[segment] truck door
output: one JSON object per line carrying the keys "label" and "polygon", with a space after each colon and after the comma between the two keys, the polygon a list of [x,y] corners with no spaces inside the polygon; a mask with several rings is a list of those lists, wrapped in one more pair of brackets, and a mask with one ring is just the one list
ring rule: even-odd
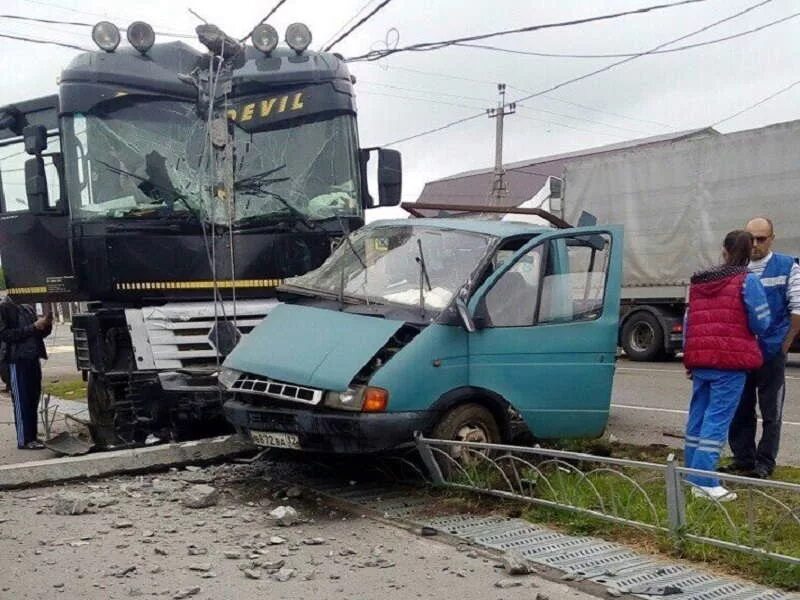
{"label": "truck door", "polygon": [[494,272],[472,297],[469,308],[480,328],[468,336],[470,386],[489,390],[503,397],[519,411],[535,436],[541,438],[597,436],[601,434],[607,422],[615,362],[621,279],[622,232],[620,227],[605,226],[573,229],[539,236],[527,244]]}
{"label": "truck door", "polygon": [[69,247],[69,220],[65,196],[62,192],[58,171],[54,162],[59,159],[59,141],[57,133],[52,133],[48,139],[48,152],[43,157],[48,187],[47,201],[43,209],[34,213],[30,210],[26,193],[25,162],[32,158],[25,150],[22,138],[14,138],[0,142],[0,254],[8,292],[21,301],[51,301],[71,299],[68,288],[72,287],[72,271]]}

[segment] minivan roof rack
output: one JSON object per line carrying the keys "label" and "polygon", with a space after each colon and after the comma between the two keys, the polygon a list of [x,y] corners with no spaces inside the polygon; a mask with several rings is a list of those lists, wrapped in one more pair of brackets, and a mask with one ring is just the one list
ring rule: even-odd
{"label": "minivan roof rack", "polygon": [[557,228],[563,229],[573,227],[569,223],[547,211],[540,208],[503,207],[493,206],[448,204],[434,203],[414,203],[406,202],[399,205],[414,217],[421,218],[428,216],[419,211],[427,210],[461,212],[491,213],[506,214],[515,214],[532,215],[540,217],[553,225]]}

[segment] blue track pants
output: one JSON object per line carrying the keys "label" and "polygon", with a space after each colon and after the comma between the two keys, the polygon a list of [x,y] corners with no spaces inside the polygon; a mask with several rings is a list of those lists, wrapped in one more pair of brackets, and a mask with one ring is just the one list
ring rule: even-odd
{"label": "blue track pants", "polygon": [[14,406],[14,411],[18,448],[22,448],[28,443],[37,440],[38,407],[41,393],[41,369],[39,359],[21,359],[13,363],[9,363],[9,367],[11,383],[11,393]]}
{"label": "blue track pants", "polygon": [[[729,427],[740,401],[746,380],[746,371],[728,371],[713,369],[692,369],[693,388],[685,436],[685,466],[691,468],[712,471],[716,470],[722,448],[726,444]],[[692,475],[687,478],[692,483],[703,486],[716,486],[720,484],[719,479]]]}

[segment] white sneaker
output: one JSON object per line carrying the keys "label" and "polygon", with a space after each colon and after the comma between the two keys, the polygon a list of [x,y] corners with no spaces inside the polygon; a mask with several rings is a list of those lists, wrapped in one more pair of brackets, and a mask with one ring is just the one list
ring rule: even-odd
{"label": "white sneaker", "polygon": [[727,502],[737,499],[737,493],[728,490],[722,486],[692,486],[692,493],[695,497],[711,499],[721,502]]}

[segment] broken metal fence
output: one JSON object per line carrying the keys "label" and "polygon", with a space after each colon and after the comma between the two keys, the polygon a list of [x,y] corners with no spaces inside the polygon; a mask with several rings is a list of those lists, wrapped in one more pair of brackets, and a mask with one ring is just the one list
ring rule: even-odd
{"label": "broken metal fence", "polygon": [[[436,485],[481,492],[508,499],[524,501],[543,508],[570,511],[587,516],[668,535],[677,543],[688,541],[769,558],[800,566],[800,485],[791,483],[714,473],[681,467],[672,454],[664,464],[600,456],[552,449],[432,439],[417,435],[416,446],[432,482]],[[725,502],[691,492],[696,486],[686,478],[691,475],[718,478],[739,497],[735,501]]]}

